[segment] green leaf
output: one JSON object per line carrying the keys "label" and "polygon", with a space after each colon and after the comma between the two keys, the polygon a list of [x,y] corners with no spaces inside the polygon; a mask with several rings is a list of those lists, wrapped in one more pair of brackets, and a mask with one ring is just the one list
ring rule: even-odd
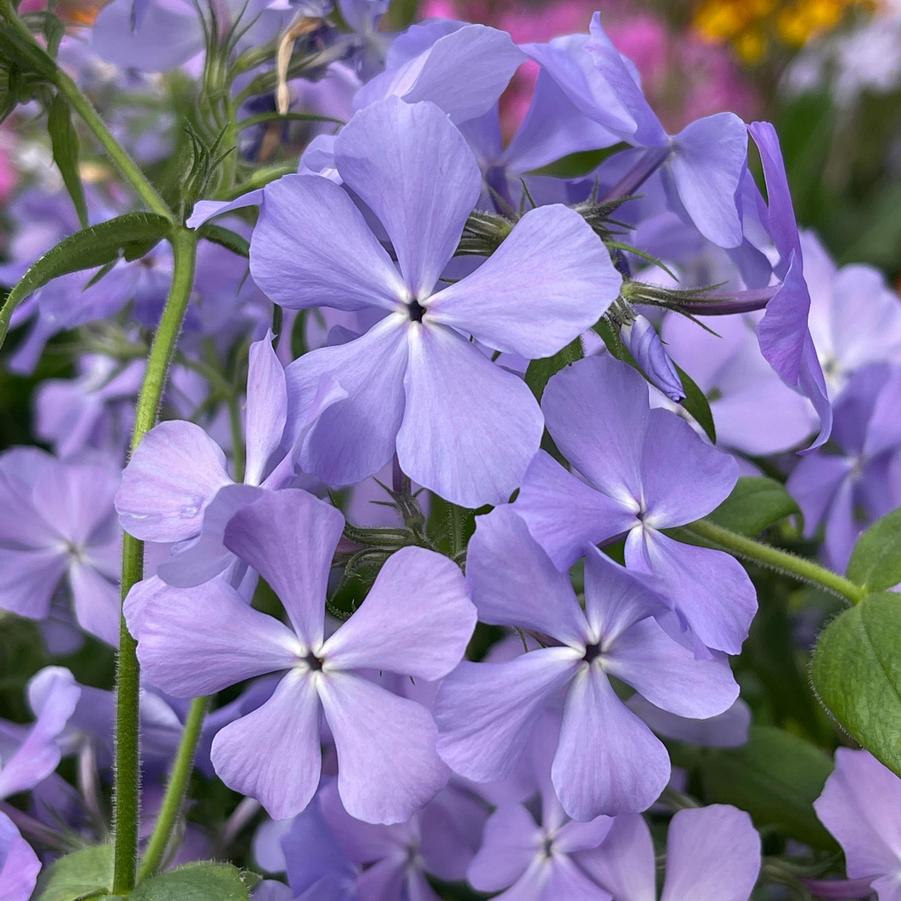
{"label": "green leaf", "polygon": [[707,398],[701,389],[681,367],[673,363],[679,375],[685,395],[681,405],[695,420],[704,430],[711,441],[715,444],[717,439],[714,420]]}
{"label": "green leaf", "polygon": [[171,872],[164,873],[143,882],[128,896],[133,901],[215,901],[248,901],[250,891],[259,881],[259,877],[254,874],[241,871],[229,864],[208,862],[189,864]]}
{"label": "green leaf", "polygon": [[438,549],[452,557],[460,553],[466,549],[468,542],[475,530],[475,516],[489,511],[489,507],[473,510],[458,506],[432,493],[430,500],[429,514],[426,529],[428,536]]}
{"label": "green leaf", "polygon": [[718,525],[740,534],[753,537],[777,522],[786,517],[800,512],[797,504],[780,483],[768,477],[741,477],[729,497],[707,517]]}
{"label": "green leaf", "polygon": [[530,362],[525,375],[525,381],[539,402],[546,386],[551,377],[571,363],[581,359],[583,355],[580,338],[576,339],[553,356],[534,360]]}
{"label": "green leaf", "polygon": [[33,40],[29,39],[11,24],[0,21],[0,57],[6,65],[13,61],[23,72],[35,75],[44,80],[52,82],[56,79],[57,67],[51,56]]}
{"label": "green leaf", "polygon": [[79,144],[78,137],[72,122],[69,104],[62,94],[57,93],[48,108],[48,130],[51,141],[53,157],[76,209],[80,224],[85,229],[88,225],[88,214],[84,191],[79,172]]}
{"label": "green leaf", "polygon": [[861,535],[854,548],[846,573],[849,579],[869,591],[876,592],[891,588],[901,582],[901,509],[897,509],[876,522]]}
{"label": "green leaf", "polygon": [[108,891],[112,881],[113,859],[113,850],[111,845],[98,845],[84,848],[58,859],[51,867],[43,872],[39,881],[36,896],[37,901],[78,901]]}
{"label": "green leaf", "polygon": [[610,147],[601,149],[575,152],[545,166],[527,173],[527,175],[547,176],[568,179],[583,177],[591,173],[604,161],[627,147],[623,142]]}
{"label": "green leaf", "polygon": [[706,752],[701,764],[701,776],[705,799],[709,803],[728,803],[748,811],[758,828],[772,827],[804,842],[820,848],[835,849],[835,842],[816,817],[812,804],[821,793],[825,782],[832,770],[832,760],[817,747],[790,733],[771,727],[752,727],[748,743],[742,747]]}
{"label": "green leaf", "polygon": [[0,347],[5,339],[13,312],[29,296],[54,278],[73,272],[106,265],[122,254],[132,259],[141,247],[146,251],[169,233],[170,223],[167,218],[153,213],[136,212],[120,216],[70,235],[39,258],[25,273],[8,295],[0,311]]}
{"label": "green leaf", "polygon": [[207,223],[198,230],[198,235],[229,250],[236,255],[249,258],[250,245],[246,238],[227,228],[215,224]]}
{"label": "green leaf", "polygon": [[833,620],[821,634],[812,658],[811,673],[814,687],[820,699],[835,719],[854,739],[901,777],[901,742],[898,735],[901,715],[901,595],[885,592],[871,595]]}

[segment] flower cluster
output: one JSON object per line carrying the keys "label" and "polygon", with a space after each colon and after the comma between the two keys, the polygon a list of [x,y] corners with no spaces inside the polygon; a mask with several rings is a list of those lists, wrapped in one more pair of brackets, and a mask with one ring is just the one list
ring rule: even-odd
{"label": "flower cluster", "polygon": [[[0,858],[0,898],[27,901],[43,864],[52,888],[62,852],[103,839],[110,772],[116,807],[112,859],[78,888],[123,896],[163,868],[229,856],[270,876],[261,882],[221,863],[175,868],[170,878],[236,879],[238,898],[413,901],[473,890],[511,899],[655,900],[658,849],[666,853],[661,901],[742,901],[779,890],[898,894],[897,739],[830,695],[831,674],[816,684],[831,710],[869,752],[841,749],[828,784],[819,748],[836,744],[803,683],[784,598],[793,575],[873,610],[867,596],[901,580],[866,528],[901,504],[901,304],[873,269],[835,266],[815,237],[798,229],[776,128],[721,111],[670,133],[646,99],[636,72],[594,14],[587,32],[526,44],[491,26],[434,18],[394,35],[378,30],[385,2],[205,4],[112,0],[90,26],[39,42],[5,5],[0,39],[50,69],[51,145],[71,200],[36,182],[23,186],[9,214],[16,227],[0,277],[12,287],[0,320],[18,342],[5,361],[11,371],[42,377],[34,397],[36,437],[53,450],[21,446],[0,453],[0,609],[38,625],[41,653],[73,665],[44,667],[27,686],[34,725],[0,721],[0,800]],[[171,147],[177,179],[147,179],[159,152],[136,117],[111,109],[118,139],[101,121],[93,132],[149,212],[135,212],[121,184],[81,186],[59,140],[59,102],[82,110],[78,81],[101,93],[118,77],[120,91],[151,105],[193,83],[198,103]],[[731,764],[740,783],[782,764],[782,751],[757,759],[772,742],[796,742],[813,761],[790,816],[721,774]],[[522,65],[538,71],[527,112],[509,142],[502,140],[500,99]],[[81,671],[86,656],[110,662],[119,653],[115,697]],[[761,658],[768,623],[780,616],[780,665]],[[835,571],[754,539],[765,528],[775,543],[819,555]],[[42,374],[56,349],[71,353],[69,373]],[[801,686],[794,701],[765,691],[782,678]],[[848,879],[836,879],[832,838],[845,847]],[[252,851],[242,858],[234,839],[253,821]],[[186,798],[194,764],[210,792]],[[76,788],[55,770],[63,756],[75,761]],[[760,828],[783,828],[763,859]],[[892,681],[897,664],[874,656]],[[738,555],[777,571],[746,569]]]}

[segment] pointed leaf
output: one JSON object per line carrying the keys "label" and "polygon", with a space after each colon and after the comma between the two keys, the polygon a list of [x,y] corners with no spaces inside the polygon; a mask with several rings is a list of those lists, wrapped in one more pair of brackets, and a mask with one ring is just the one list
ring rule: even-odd
{"label": "pointed leaf", "polygon": [[551,357],[536,359],[530,362],[525,374],[525,381],[539,402],[546,386],[551,377],[571,363],[583,358],[583,352],[580,338],[576,338]]}
{"label": "pointed leaf", "polygon": [[48,109],[48,131],[51,141],[53,157],[74,205],[82,228],[88,227],[88,214],[84,191],[79,172],[79,144],[78,137],[72,122],[69,104],[62,94],[57,92]]}
{"label": "pointed leaf", "polygon": [[723,527],[747,536],[753,536],[786,517],[800,512],[797,504],[780,483],[767,477],[740,477],[729,497],[707,517],[711,520]]}
{"label": "pointed leaf", "polygon": [[695,420],[703,429],[712,443],[716,444],[716,429],[711,409],[707,398],[698,386],[684,370],[674,363],[676,369],[679,375],[685,395],[681,405]]}
{"label": "pointed leaf", "polygon": [[99,845],[86,847],[60,858],[50,867],[42,873],[35,896],[38,901],[73,901],[107,891],[112,882],[113,862],[113,850],[111,845]]}

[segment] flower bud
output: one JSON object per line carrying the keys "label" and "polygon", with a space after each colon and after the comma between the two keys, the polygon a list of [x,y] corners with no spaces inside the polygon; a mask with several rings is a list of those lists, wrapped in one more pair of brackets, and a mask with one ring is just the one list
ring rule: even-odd
{"label": "flower bud", "polygon": [[631,323],[622,327],[621,332],[622,339],[651,383],[674,402],[681,402],[685,396],[681,381],[675,366],[666,351],[654,327],[647,318],[638,314]]}

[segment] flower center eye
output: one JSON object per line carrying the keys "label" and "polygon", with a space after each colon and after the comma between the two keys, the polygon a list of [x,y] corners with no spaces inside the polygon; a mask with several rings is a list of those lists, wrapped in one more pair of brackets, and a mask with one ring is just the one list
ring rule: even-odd
{"label": "flower center eye", "polygon": [[323,661],[311,652],[306,655],[304,660],[312,671],[321,671],[323,667]]}
{"label": "flower center eye", "polygon": [[421,322],[425,314],[426,310],[418,301],[414,299],[408,305],[408,314],[411,321],[416,322]]}
{"label": "flower center eye", "polygon": [[584,655],[583,656],[583,660],[590,664],[601,655],[600,644],[594,643],[586,646]]}

